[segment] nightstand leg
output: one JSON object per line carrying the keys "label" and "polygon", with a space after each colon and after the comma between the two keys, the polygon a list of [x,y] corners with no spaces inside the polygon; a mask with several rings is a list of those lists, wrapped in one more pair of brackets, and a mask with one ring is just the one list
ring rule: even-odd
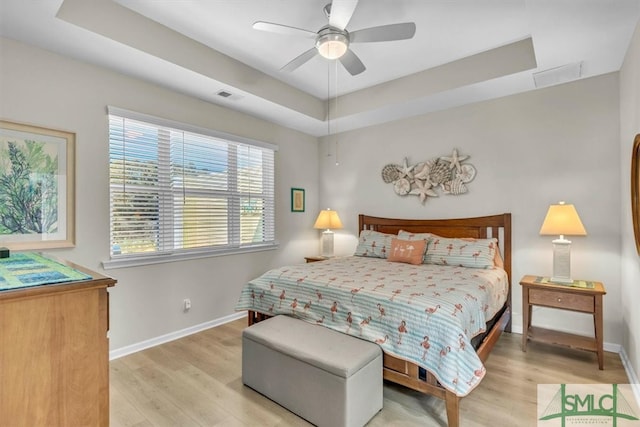
{"label": "nightstand leg", "polygon": [[603,321],[602,300],[602,296],[598,294],[595,298],[594,327],[597,347],[597,354],[599,367],[600,371],[604,369],[604,361],[603,338]]}
{"label": "nightstand leg", "polygon": [[523,320],[522,343],[522,351],[526,352],[527,349],[528,333],[531,321],[531,307],[528,302],[528,288],[523,288]]}

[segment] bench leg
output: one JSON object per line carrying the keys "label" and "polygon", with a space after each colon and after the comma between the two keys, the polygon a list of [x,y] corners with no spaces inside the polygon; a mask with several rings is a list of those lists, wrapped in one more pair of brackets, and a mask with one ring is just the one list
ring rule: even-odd
{"label": "bench leg", "polygon": [[459,404],[460,398],[450,391],[446,391],[445,399],[447,416],[448,427],[459,427]]}

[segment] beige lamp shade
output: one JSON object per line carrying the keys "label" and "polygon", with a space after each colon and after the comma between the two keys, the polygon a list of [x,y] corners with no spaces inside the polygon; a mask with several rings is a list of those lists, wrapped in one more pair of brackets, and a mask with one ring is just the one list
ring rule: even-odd
{"label": "beige lamp shade", "polygon": [[327,209],[320,211],[318,216],[314,225],[314,229],[324,229],[328,230],[333,229],[339,229],[343,228],[342,223],[336,211]]}
{"label": "beige lamp shade", "polygon": [[559,204],[550,206],[540,230],[540,235],[566,235],[583,236],[587,235],[586,231],[576,210],[574,205],[561,202]]}

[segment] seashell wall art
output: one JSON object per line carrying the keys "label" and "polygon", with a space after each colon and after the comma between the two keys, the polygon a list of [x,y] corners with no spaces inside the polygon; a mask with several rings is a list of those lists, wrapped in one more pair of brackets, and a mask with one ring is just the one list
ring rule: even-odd
{"label": "seashell wall art", "polygon": [[469,155],[460,156],[457,149],[453,149],[451,156],[436,157],[410,166],[406,157],[403,165],[391,164],[385,165],[382,170],[382,178],[385,183],[393,184],[394,191],[400,196],[417,195],[423,205],[429,197],[439,197],[436,191],[439,187],[444,194],[456,195],[465,194],[468,190],[466,185],[473,180],[476,174],[476,168],[471,164],[463,162],[469,158]]}

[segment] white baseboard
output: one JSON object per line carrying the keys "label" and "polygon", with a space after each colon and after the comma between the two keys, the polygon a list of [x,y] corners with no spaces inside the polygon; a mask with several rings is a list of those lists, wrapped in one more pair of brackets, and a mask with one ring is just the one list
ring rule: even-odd
{"label": "white baseboard", "polygon": [[623,347],[621,347],[619,352],[621,360],[629,381],[635,397],[636,403],[640,404],[640,386],[637,375]]}
{"label": "white baseboard", "polygon": [[234,314],[196,325],[147,340],[134,344],[109,351],[109,360],[113,360],[139,351],[165,343],[208,329],[218,326],[246,317],[246,312],[233,313]]}
{"label": "white baseboard", "polygon": [[604,351],[616,353],[620,354],[622,350],[622,346],[619,344],[605,342],[604,341],[603,346]]}

